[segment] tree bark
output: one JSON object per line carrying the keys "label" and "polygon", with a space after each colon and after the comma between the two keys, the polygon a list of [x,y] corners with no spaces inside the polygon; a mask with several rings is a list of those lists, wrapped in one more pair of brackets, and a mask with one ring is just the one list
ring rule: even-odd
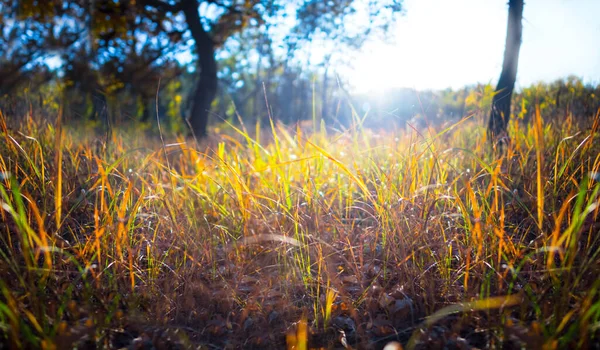
{"label": "tree bark", "polygon": [[500,136],[506,133],[507,127],[509,121],[511,108],[511,99],[515,84],[518,66],[518,62],[522,36],[522,21],[524,2],[523,0],[509,0],[509,9],[506,39],[502,71],[496,89],[495,94],[493,98],[488,127],[492,142]]}
{"label": "tree bark", "polygon": [[207,128],[208,120],[212,103],[216,96],[218,83],[217,76],[217,65],[215,57],[215,43],[204,29],[198,11],[198,4],[196,0],[187,0],[182,3],[185,17],[192,36],[195,42],[195,47],[198,58],[197,68],[199,76],[195,87],[190,99],[191,108],[187,120],[194,136],[198,138],[201,138],[207,135]]}

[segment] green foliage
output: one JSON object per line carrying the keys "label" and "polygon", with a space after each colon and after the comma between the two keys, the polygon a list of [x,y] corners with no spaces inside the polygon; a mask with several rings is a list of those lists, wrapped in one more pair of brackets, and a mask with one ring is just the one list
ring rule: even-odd
{"label": "green foliage", "polygon": [[516,97],[515,114],[526,121],[531,120],[536,105],[539,106],[541,113],[548,118],[556,119],[571,115],[579,119],[593,116],[597,111],[598,106],[600,106],[600,86],[584,85],[581,79],[574,77],[569,77],[566,79],[562,79],[549,84],[545,83],[539,83],[533,86],[526,88]]}
{"label": "green foliage", "polygon": [[[204,93],[211,101],[199,110],[192,108],[201,99],[189,97],[198,87],[187,86],[172,96],[187,99],[186,103],[179,102],[181,117],[191,117],[191,111],[195,110],[193,120],[204,119],[213,99],[215,84],[208,84],[208,75],[213,75],[215,49],[221,61],[221,93],[215,106],[222,119],[233,119],[231,101],[238,106],[251,123],[268,115],[266,107],[262,108],[261,90],[264,82],[269,92],[282,85],[293,91],[286,92],[293,107],[276,113],[289,122],[297,120],[296,116],[309,114],[303,108],[310,89],[312,72],[296,63],[296,53],[310,40],[327,40],[358,48],[371,33],[383,33],[401,9],[397,0],[370,2],[363,10],[359,1],[308,2],[297,4],[276,0],[255,0],[224,2],[198,0],[164,1],[160,0],[120,1],[102,1],[58,0],[46,2],[41,7],[37,2],[25,0],[15,2],[2,1],[0,5],[5,11],[6,29],[0,32],[0,47],[7,47],[7,56],[0,52],[0,93],[17,93],[29,75],[43,76],[45,81],[59,81],[65,85],[64,108],[66,120],[85,119],[97,124],[120,125],[125,121],[138,120],[149,126],[154,96],[160,80],[164,85],[175,79],[185,85],[184,68],[175,62],[176,54],[191,52],[196,63],[195,75],[203,71],[206,77],[191,79],[199,87],[211,87]],[[58,71],[51,72],[44,63],[49,57],[62,60]],[[159,107],[168,112],[172,121],[178,107],[167,102]],[[282,26],[282,19],[295,14],[296,19]],[[284,39],[273,40],[274,26]],[[233,92],[241,92],[245,95],[232,101]],[[303,80],[296,87],[299,74]]]}
{"label": "green foliage", "polygon": [[490,111],[494,94],[494,88],[489,84],[484,85],[479,85],[472,89],[466,99],[466,106],[471,110],[477,110]]}

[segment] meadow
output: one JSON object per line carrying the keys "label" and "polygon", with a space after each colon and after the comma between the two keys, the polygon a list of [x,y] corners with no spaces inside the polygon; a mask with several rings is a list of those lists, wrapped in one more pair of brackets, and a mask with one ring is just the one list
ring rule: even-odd
{"label": "meadow", "polygon": [[600,339],[600,200],[600,169],[599,116],[564,113],[551,118],[537,105],[528,122],[516,117],[510,125],[511,145],[503,152],[493,152],[486,136],[485,113],[470,114],[461,120],[429,127],[382,130],[364,128],[362,116],[341,132],[331,131],[317,121],[304,128],[275,123],[225,125],[205,141],[167,135],[148,137],[127,128],[99,134],[61,122],[40,120],[32,114],[0,116],[0,291],[0,348],[82,349],[105,348],[157,349],[278,348],[384,348],[408,348],[599,348]]}

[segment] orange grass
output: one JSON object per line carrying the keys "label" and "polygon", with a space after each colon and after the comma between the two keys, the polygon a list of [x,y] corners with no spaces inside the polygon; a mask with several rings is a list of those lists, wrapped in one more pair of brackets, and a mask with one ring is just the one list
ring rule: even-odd
{"label": "orange grass", "polygon": [[482,347],[518,346],[585,347],[600,341],[600,300],[598,295],[600,263],[598,114],[590,129],[570,119],[563,123],[544,123],[538,108],[533,126],[516,119],[512,124],[513,141],[505,156],[494,159],[484,135],[482,116],[466,119],[448,128],[377,132],[362,128],[360,117],[346,133],[331,133],[314,117],[315,134],[271,122],[268,129],[257,128],[253,137],[243,124],[200,144],[181,138],[165,141],[117,131],[96,138],[83,136],[80,131],[25,119],[18,129],[10,129],[1,115],[0,174],[0,278],[0,340],[18,348],[118,347],[118,339],[195,347],[258,347],[298,349],[339,347],[378,348],[396,339],[410,348],[427,348],[451,341]]}

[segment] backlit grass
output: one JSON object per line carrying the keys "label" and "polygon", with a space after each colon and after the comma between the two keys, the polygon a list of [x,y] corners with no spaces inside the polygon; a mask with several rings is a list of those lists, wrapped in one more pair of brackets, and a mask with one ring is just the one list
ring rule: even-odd
{"label": "backlit grass", "polygon": [[151,342],[160,349],[171,345],[207,348],[238,347],[294,348],[348,346],[356,348],[380,347],[395,339],[408,347],[434,347],[451,342],[479,347],[508,346],[586,347],[600,341],[600,262],[598,114],[593,123],[575,123],[572,117],[546,124],[539,110],[530,126],[516,121],[511,126],[512,144],[504,155],[492,155],[481,117],[475,116],[435,129],[378,132],[361,128],[359,119],[344,133],[327,132],[317,124],[314,132],[272,124],[247,132],[242,125],[198,144],[190,139],[145,138],[130,130],[92,137],[60,123],[43,123],[27,117],[20,127],[10,129],[1,116],[0,171],[0,240],[0,325],[2,342],[26,348],[111,348]]}

